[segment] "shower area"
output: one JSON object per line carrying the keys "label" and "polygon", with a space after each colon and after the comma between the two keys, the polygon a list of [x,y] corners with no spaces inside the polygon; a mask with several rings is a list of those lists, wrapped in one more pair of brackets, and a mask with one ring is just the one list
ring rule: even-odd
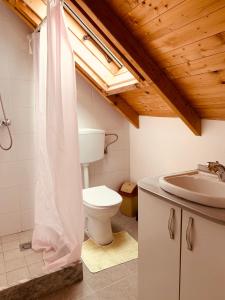
{"label": "shower area", "polygon": [[[49,1],[48,13],[52,17],[47,20],[32,35],[28,28],[17,19],[0,0],[0,150],[0,298],[15,299],[32,299],[31,294],[36,297],[82,279],[82,267],[79,262],[83,237],[83,223],[80,168],[77,143],[78,139],[76,115],[76,89],[74,77],[74,63],[64,24],[60,1]],[[63,61],[60,53],[65,53],[68,61]],[[67,65],[62,72],[62,64]],[[73,78],[66,82],[63,78]],[[57,33],[61,33],[61,38],[57,37]],[[25,292],[29,292],[29,298]],[[55,57],[56,52],[59,57]]]}

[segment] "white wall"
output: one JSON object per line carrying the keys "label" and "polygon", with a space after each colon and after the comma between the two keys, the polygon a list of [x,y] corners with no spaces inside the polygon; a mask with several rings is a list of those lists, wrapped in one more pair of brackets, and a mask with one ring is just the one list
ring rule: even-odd
{"label": "white wall", "polygon": [[103,160],[91,164],[90,169],[90,185],[95,186],[104,184],[116,190],[118,189],[122,182],[129,179],[129,123],[102,98],[78,73],[77,76],[78,102],[78,123],[80,128],[95,128],[104,129],[108,133],[117,133],[119,137],[119,140],[108,148],[108,153]]}
{"label": "white wall", "polygon": [[[32,68],[32,56],[28,54],[28,49],[27,34],[30,32],[26,25],[0,1],[0,92],[4,102],[7,115],[12,121],[12,126],[11,126],[14,144],[12,150],[5,152],[0,149],[0,235],[7,234],[30,228],[33,223],[33,205],[34,171],[34,156],[33,111],[34,106],[33,95]],[[5,134],[5,129],[0,128],[0,143],[7,144],[8,140]],[[0,119],[2,119],[2,112],[0,108]]]}
{"label": "white wall", "polygon": [[195,136],[178,118],[166,118],[140,117],[140,129],[136,129],[132,126],[130,126],[130,167],[131,179],[135,181],[147,176],[157,176],[183,170],[195,169],[198,163],[205,163],[209,161],[214,161],[218,160],[225,165],[225,121],[218,121],[202,120],[202,137]]}

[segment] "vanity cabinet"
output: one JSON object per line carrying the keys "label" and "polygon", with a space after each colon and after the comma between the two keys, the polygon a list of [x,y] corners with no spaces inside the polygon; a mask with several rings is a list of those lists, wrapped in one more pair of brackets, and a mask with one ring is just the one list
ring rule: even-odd
{"label": "vanity cabinet", "polygon": [[[225,226],[213,222],[187,211],[183,210],[182,215],[182,229],[181,274],[181,279],[180,300],[225,300]],[[190,237],[192,245],[192,252],[187,247],[186,237],[188,224],[192,218],[193,222],[192,227],[190,232],[191,236]]]}
{"label": "vanity cabinet", "polygon": [[139,189],[139,300],[225,300],[225,226],[215,223],[161,199],[157,196]]}
{"label": "vanity cabinet", "polygon": [[144,191],[140,191],[139,196],[139,268],[139,300],[179,300],[179,284],[180,262],[180,239],[181,217],[181,209],[162,201],[157,201],[155,197]]}

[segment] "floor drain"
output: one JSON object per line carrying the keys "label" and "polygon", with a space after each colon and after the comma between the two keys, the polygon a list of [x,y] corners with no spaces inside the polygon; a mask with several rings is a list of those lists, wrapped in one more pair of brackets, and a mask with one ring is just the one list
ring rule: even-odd
{"label": "floor drain", "polygon": [[23,243],[19,245],[20,249],[20,251],[22,251],[27,250],[32,248],[32,244],[31,241],[29,242]]}

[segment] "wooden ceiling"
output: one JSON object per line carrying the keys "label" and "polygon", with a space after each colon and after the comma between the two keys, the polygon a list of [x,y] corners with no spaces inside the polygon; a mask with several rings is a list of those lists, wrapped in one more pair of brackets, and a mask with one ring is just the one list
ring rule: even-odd
{"label": "wooden ceiling", "polygon": [[[148,0],[144,1],[136,0],[107,0],[108,4],[111,8],[121,19],[124,24],[134,35],[150,56],[154,57],[159,66],[185,95],[192,106],[201,118],[225,120],[225,0]],[[145,88],[135,92],[130,91],[121,95],[141,115],[166,116],[174,116],[174,112],[169,108],[151,85],[148,92]]]}
{"label": "wooden ceiling", "polygon": [[[225,0],[104,0],[99,1],[79,0],[68,1],[72,4],[74,9],[107,46],[121,61],[130,72],[135,76],[139,83],[124,91],[124,89],[118,90],[116,95],[108,94],[97,86],[94,80],[88,76],[82,68],[79,70],[104,97],[108,101],[135,125],[138,127],[138,115],[144,115],[166,117],[180,117],[195,134],[201,135],[201,118],[225,120]],[[5,0],[12,8],[22,0]],[[25,0],[27,9],[38,0]],[[35,8],[31,8],[33,16],[29,15],[33,23],[36,16]],[[23,13],[23,18],[27,21],[26,13]],[[37,20],[33,28],[38,24]],[[20,7],[17,11],[21,12]]]}

